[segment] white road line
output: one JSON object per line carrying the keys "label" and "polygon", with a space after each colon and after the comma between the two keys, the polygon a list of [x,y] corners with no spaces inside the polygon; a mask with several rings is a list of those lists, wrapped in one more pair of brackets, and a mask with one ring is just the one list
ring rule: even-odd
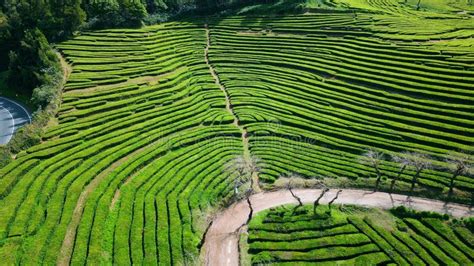
{"label": "white road line", "polygon": [[21,105],[16,102],[4,97],[0,97],[0,99],[6,100],[7,101],[13,103],[18,106],[27,114],[29,121],[30,124],[32,120],[30,115],[28,111]]}
{"label": "white road line", "polygon": [[10,117],[12,122],[13,126],[10,136],[6,142],[5,144],[9,142],[11,139],[14,133],[15,127],[15,122],[13,117],[9,110],[5,108],[0,106],[0,108],[6,110]]}

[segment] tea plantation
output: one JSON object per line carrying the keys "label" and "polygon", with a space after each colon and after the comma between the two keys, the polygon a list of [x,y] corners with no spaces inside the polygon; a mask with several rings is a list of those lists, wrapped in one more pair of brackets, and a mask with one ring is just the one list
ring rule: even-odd
{"label": "tea plantation", "polygon": [[465,265],[472,264],[474,260],[474,235],[466,226],[464,221],[453,220],[437,215],[402,211],[395,209],[395,216],[385,211],[349,206],[333,206],[330,212],[327,205],[319,206],[315,214],[311,206],[303,206],[296,209],[292,206],[284,206],[262,212],[253,218],[249,226],[246,248],[251,255],[251,264],[263,263],[279,265],[374,265],[394,263],[401,265]]}
{"label": "tea plantation", "polygon": [[[445,169],[444,155],[451,151],[474,152],[474,7],[458,1],[429,0],[417,11],[414,1],[376,0],[336,1],[320,7],[317,0],[304,14],[279,16],[248,15],[189,19],[135,29],[115,29],[85,32],[57,45],[73,70],[64,89],[59,113],[48,129],[40,144],[18,154],[15,160],[0,170],[0,264],[75,264],[182,264],[196,259],[207,224],[205,218],[209,210],[232,197],[236,176],[224,170],[226,163],[242,154],[259,158],[259,181],[262,188],[270,187],[280,176],[295,173],[307,179],[344,180],[349,186],[372,188],[375,181],[373,169],[358,160],[368,146],[387,154],[380,167],[385,188],[397,175],[400,166],[388,158],[406,151],[429,155],[434,168],[420,172],[415,191],[446,199],[452,173]],[[331,263],[335,261],[413,264],[452,262],[466,265],[473,262],[473,240],[464,227],[452,229],[439,219],[396,219],[404,230],[386,231],[375,221],[365,220],[337,210],[333,216],[309,221],[304,213],[290,219],[282,209],[264,214],[251,227],[249,242],[254,262],[265,260],[284,262],[319,260]],[[455,179],[453,200],[470,204],[474,188],[474,179],[466,173]],[[396,182],[396,190],[407,194],[415,169],[409,166]],[[287,230],[276,233],[272,223],[278,228]]]}

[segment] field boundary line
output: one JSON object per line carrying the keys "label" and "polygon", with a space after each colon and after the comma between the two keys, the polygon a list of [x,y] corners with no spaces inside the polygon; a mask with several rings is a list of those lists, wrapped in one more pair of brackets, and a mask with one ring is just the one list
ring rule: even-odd
{"label": "field boundary line", "polygon": [[[209,57],[209,49],[211,45],[210,35],[210,31],[208,26],[206,23],[204,26],[206,34],[206,46],[204,51],[204,55],[206,64],[209,68],[211,74],[214,79],[215,83],[220,89],[224,93],[226,105],[226,110],[233,116],[234,120],[233,124],[241,131],[241,135],[243,147],[243,156],[247,163],[250,164],[251,156],[249,147],[248,132],[246,128],[242,126],[240,121],[233,108],[232,102],[229,94],[226,87],[222,83],[215,69],[210,62]],[[252,173],[251,179],[251,183],[252,189],[256,192],[261,192],[261,188],[259,186],[259,181],[258,170]]]}

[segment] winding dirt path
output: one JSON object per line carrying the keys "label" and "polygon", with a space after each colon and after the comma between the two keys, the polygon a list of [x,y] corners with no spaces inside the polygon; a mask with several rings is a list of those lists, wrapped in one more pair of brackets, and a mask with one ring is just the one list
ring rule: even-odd
{"label": "winding dirt path", "polygon": [[[219,214],[210,227],[205,237],[203,253],[205,265],[219,266],[230,265],[239,265],[239,257],[238,242],[240,233],[239,230],[247,221],[250,210],[246,200],[234,204]],[[449,214],[455,217],[462,217],[474,215],[474,210],[467,206],[456,204],[446,204],[440,201],[397,194],[391,194],[383,192],[374,192],[362,190],[343,189],[335,203],[338,204],[351,204],[369,207],[375,207],[387,209],[402,205],[420,211],[432,211]],[[277,190],[279,191],[259,193],[252,195],[250,199],[254,211],[253,214],[266,209],[286,204],[298,203],[288,190]],[[296,189],[292,191],[301,199],[303,203],[312,203],[321,193],[322,189]],[[330,189],[321,200],[320,203],[325,204],[329,202],[337,193],[338,189]]]}
{"label": "winding dirt path", "polygon": [[[226,105],[226,110],[233,116],[234,120],[233,124],[241,130],[241,135],[243,147],[243,156],[246,161],[250,164],[251,156],[249,146],[248,133],[246,128],[242,126],[240,122],[238,117],[235,112],[228,92],[224,85],[222,84],[218,75],[214,68],[211,64],[209,58],[209,49],[211,45],[210,35],[210,31],[207,24],[205,24],[206,40],[207,40],[206,45],[204,52],[205,60],[206,63],[209,68],[211,74],[215,81],[215,84],[218,85],[222,92],[224,93]],[[254,172],[251,177],[252,181],[252,186],[253,190],[257,192],[262,192],[259,186],[258,173]]]}

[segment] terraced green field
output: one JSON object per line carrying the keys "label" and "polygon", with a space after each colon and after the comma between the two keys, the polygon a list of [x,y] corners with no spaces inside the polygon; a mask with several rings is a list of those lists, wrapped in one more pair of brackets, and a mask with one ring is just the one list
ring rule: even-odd
{"label": "terraced green field", "polygon": [[246,247],[250,255],[251,264],[300,265],[374,265],[394,263],[400,265],[471,265],[474,260],[474,234],[459,221],[420,215],[416,218],[402,215],[398,217],[385,211],[349,206],[337,206],[328,214],[328,206],[318,206],[317,215],[314,215],[312,206],[304,206],[295,210],[293,206],[285,206],[261,212],[250,221]]}
{"label": "terraced green field", "polygon": [[[270,186],[281,175],[297,173],[306,178],[349,178],[354,186],[373,187],[373,169],[359,163],[358,157],[369,145],[390,155],[409,150],[430,154],[439,168],[422,172],[416,189],[433,191],[440,196],[447,194],[451,174],[443,169],[442,155],[452,150],[474,151],[474,24],[470,14],[417,12],[407,7],[384,11],[387,1],[366,1],[379,9],[340,11],[316,11],[296,16],[238,16],[174,22],[138,29],[120,29],[86,32],[57,46],[74,69],[64,89],[60,111],[41,143],[18,155],[15,161],[0,170],[0,257],[5,264],[131,264],[179,264],[197,257],[206,225],[204,217],[208,210],[232,196],[235,175],[223,172],[224,165],[234,157],[245,154],[260,158],[260,181],[262,186]],[[456,201],[468,202],[474,189],[474,180],[468,176],[459,176],[454,183]],[[398,165],[388,161],[382,164],[385,185],[397,174]],[[406,193],[414,170],[410,168],[401,177],[396,189]],[[375,252],[376,246],[367,243],[367,253]],[[381,256],[373,259],[396,260]]]}

